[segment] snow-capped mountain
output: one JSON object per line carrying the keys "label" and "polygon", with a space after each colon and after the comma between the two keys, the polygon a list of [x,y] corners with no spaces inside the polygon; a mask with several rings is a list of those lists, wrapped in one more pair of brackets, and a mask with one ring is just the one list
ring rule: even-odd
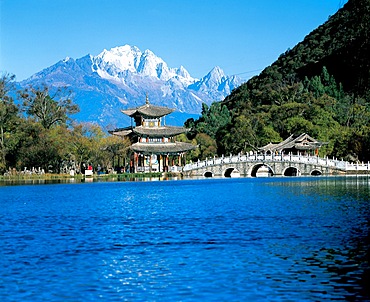
{"label": "snow-capped mountain", "polygon": [[169,68],[165,61],[149,50],[142,51],[134,46],[127,45],[105,50],[96,56],[88,55],[75,60],[68,57],[30,77],[30,78],[19,83],[23,88],[29,85],[36,86],[47,84],[50,88],[67,87],[74,92],[74,101],[80,106],[80,112],[75,118],[81,121],[93,121],[109,127],[124,126],[123,116],[120,110],[140,105],[144,103],[147,94],[152,104],[171,107],[188,114],[199,114],[203,102],[209,105],[213,102],[222,100],[235,88],[241,84],[242,80],[236,76],[229,77],[225,75],[221,68],[215,67],[206,75],[200,79],[193,78],[183,66],[176,68]]}

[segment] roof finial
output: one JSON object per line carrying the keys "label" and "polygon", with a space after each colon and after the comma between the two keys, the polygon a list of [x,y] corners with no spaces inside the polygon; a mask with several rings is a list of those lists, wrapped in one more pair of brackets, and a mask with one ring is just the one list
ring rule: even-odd
{"label": "roof finial", "polygon": [[148,94],[146,92],[146,104],[149,104]]}

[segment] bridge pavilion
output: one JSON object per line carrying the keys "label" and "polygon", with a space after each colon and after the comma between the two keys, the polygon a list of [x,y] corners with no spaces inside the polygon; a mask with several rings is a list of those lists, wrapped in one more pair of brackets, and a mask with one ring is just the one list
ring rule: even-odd
{"label": "bridge pavilion", "polygon": [[167,107],[155,106],[149,103],[148,97],[146,97],[146,103],[139,107],[124,110],[120,111],[131,118],[131,126],[110,131],[111,134],[123,137],[128,137],[131,142],[131,149],[133,152],[130,161],[130,170],[132,173],[139,172],[168,172],[170,167],[177,163],[177,166],[185,165],[185,156],[186,152],[194,149],[197,147],[189,143],[175,141],[176,136],[189,130],[183,127],[170,126],[166,126],[164,117],[176,110]]}
{"label": "bridge pavilion", "polygon": [[283,153],[287,154],[289,153],[293,154],[310,155],[318,155],[319,148],[328,143],[324,142],[321,142],[313,138],[307,134],[305,133],[298,136],[292,135],[283,141],[279,143],[270,143],[258,149],[265,153]]}

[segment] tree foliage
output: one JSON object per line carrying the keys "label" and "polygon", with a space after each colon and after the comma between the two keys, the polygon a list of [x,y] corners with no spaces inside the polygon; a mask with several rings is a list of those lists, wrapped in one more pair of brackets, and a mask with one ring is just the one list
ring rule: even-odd
{"label": "tree foliage", "polygon": [[20,94],[24,101],[23,105],[28,115],[33,117],[40,122],[42,126],[46,129],[50,129],[53,125],[60,124],[66,124],[68,117],[68,115],[73,114],[78,112],[79,110],[78,106],[72,102],[68,95],[66,96],[64,90],[58,89],[51,97],[50,92],[48,87],[44,86],[43,88],[37,88],[31,87],[27,89]]}
{"label": "tree foliage", "polygon": [[[129,141],[109,135],[99,125],[88,123],[68,123],[70,116],[78,111],[78,107],[72,100],[65,90],[59,90],[51,95],[49,88],[45,86],[41,89],[32,87],[16,92],[14,82],[15,76],[5,74],[0,77],[0,173],[13,168],[20,170],[42,169],[48,172],[63,173],[68,168],[74,169],[77,173],[82,172],[84,163],[106,170],[113,168],[115,156],[127,157],[129,150]],[[20,108],[14,104],[12,95],[19,97],[23,104]],[[21,112],[26,113],[21,116]]]}
{"label": "tree foliage", "polygon": [[13,99],[10,95],[10,93],[14,87],[13,87],[15,76],[7,74],[2,74],[0,77],[0,171],[4,170],[7,164],[7,156],[12,150],[14,148],[13,139],[12,137],[15,130],[16,125],[18,117],[18,107],[14,103]]}

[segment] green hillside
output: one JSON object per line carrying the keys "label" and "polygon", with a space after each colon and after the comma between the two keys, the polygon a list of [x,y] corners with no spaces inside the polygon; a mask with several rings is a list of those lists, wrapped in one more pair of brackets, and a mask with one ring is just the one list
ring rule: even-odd
{"label": "green hillside", "polygon": [[[278,142],[293,134],[306,133],[329,144],[320,150],[321,156],[327,155],[350,160],[370,161],[370,50],[369,46],[370,16],[370,0],[349,0],[342,8],[325,23],[306,36],[303,41],[280,56],[277,61],[263,70],[260,74],[236,89],[222,103],[215,103],[210,107],[204,106],[201,118],[195,121],[187,120],[186,125],[193,128],[190,138],[197,140],[200,134],[208,136],[207,145],[217,143],[217,154],[238,153],[256,149],[270,142]],[[210,154],[199,154],[204,157]]]}

